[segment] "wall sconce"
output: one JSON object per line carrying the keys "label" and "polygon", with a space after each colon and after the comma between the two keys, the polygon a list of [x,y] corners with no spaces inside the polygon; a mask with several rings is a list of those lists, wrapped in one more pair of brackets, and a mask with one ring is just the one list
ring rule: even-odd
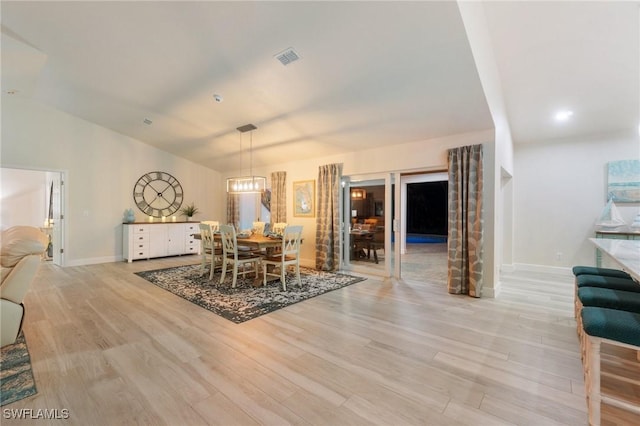
{"label": "wall sconce", "polygon": [[351,197],[352,199],[361,200],[366,199],[366,191],[363,189],[356,188],[351,190]]}

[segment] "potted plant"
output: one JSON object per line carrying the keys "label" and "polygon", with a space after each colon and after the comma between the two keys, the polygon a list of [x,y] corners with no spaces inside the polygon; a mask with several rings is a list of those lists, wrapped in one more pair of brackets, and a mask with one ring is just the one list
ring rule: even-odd
{"label": "potted plant", "polygon": [[187,217],[187,221],[190,221],[193,216],[198,213],[199,209],[197,208],[193,202],[192,203],[185,206],[180,209],[181,214]]}

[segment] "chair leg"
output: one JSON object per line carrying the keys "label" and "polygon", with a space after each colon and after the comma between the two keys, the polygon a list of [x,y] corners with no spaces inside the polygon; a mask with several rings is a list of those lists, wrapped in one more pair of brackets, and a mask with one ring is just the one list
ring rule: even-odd
{"label": "chair leg", "polygon": [[211,263],[210,268],[209,280],[210,282],[213,278],[216,262],[216,257],[214,253],[212,253]]}
{"label": "chair leg", "polygon": [[301,287],[301,283],[300,268],[299,261],[297,261],[296,264],[296,272],[298,284],[299,287]]}
{"label": "chair leg", "polygon": [[205,272],[206,258],[206,254],[203,249],[202,255],[201,264],[200,276],[203,276]]}
{"label": "chair leg", "polygon": [[601,401],[600,378],[600,339],[593,339],[587,336],[587,373],[585,378],[587,382],[588,416],[590,425],[595,426],[599,426],[601,421]]}
{"label": "chair leg", "polygon": [[220,280],[220,284],[222,284],[224,281],[226,275],[227,269],[227,261],[225,258],[223,261],[222,267],[222,271]]}
{"label": "chair leg", "polygon": [[267,264],[263,265],[263,286],[266,286],[267,282]]}
{"label": "chair leg", "polygon": [[281,270],[281,279],[283,291],[286,291],[286,268],[285,264],[280,266]]}
{"label": "chair leg", "polygon": [[238,271],[238,265],[235,261],[233,264],[233,275],[232,288],[234,288],[236,287]]}

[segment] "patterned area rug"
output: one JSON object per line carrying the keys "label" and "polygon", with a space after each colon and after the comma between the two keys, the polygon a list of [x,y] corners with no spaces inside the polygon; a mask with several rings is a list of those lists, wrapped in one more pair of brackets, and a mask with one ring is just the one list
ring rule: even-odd
{"label": "patterned area rug", "polygon": [[31,367],[31,363],[26,341],[22,332],[14,344],[6,345],[0,349],[0,407],[36,394],[37,392]]}
{"label": "patterned area rug", "polygon": [[268,282],[267,286],[253,287],[254,277],[239,277],[235,288],[231,288],[232,274],[227,273],[224,284],[219,284],[220,272],[215,273],[212,281],[208,281],[209,271],[200,277],[200,265],[190,265],[163,269],[139,272],[135,274],[168,291],[236,323],[240,323],[277,310],[298,302],[365,280],[366,279],[343,274],[318,271],[306,268],[300,268],[302,285],[298,286],[294,272],[287,273],[287,290],[282,292],[280,280]]}

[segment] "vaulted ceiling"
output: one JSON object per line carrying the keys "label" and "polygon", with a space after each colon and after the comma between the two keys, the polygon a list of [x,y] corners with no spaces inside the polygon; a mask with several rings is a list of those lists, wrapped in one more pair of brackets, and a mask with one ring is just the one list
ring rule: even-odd
{"label": "vaulted ceiling", "polygon": [[[259,128],[252,133],[253,166],[362,150],[376,146],[417,141],[493,128],[493,122],[456,1],[432,2],[2,2],[2,96],[28,96],[69,113],[220,171],[237,170],[243,160],[246,168],[249,136],[235,129],[250,122]],[[516,143],[637,128],[639,121],[639,2],[486,2],[484,8],[510,128]],[[553,123],[553,115],[559,107],[574,110],[572,123]],[[275,56],[291,47],[301,58],[285,66]]]}

